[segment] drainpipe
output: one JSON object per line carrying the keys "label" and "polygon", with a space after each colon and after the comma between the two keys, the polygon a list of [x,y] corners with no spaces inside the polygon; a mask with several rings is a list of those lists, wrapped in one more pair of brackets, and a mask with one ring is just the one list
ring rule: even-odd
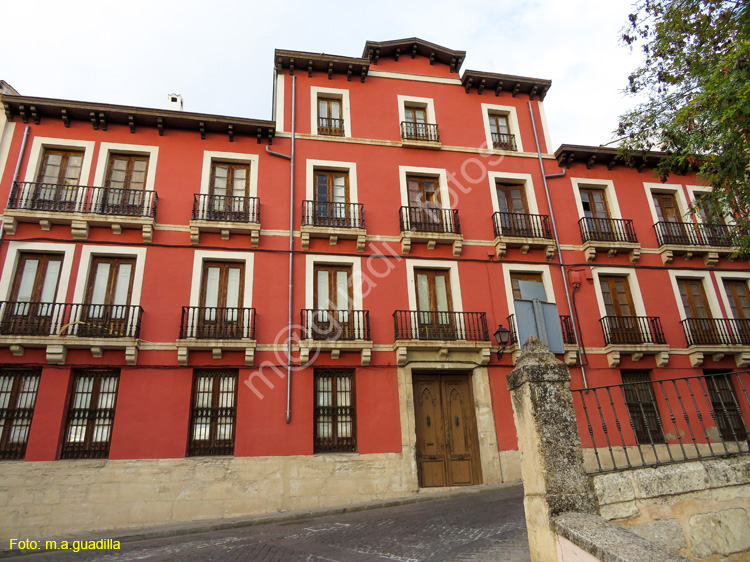
{"label": "drainpipe", "polygon": [[[25,152],[28,137],[31,129],[30,125],[27,125],[24,130],[22,141],[12,180],[6,205],[6,210],[10,203],[12,192],[13,194],[13,187],[18,178],[22,162]],[[4,234],[4,227],[5,219],[3,216],[2,224],[0,227],[0,240],[1,242]]]}
{"label": "drainpipe", "polygon": [[[566,298],[569,309],[572,315],[574,309],[571,302],[571,297],[568,286],[568,280],[562,254],[560,248],[557,229],[547,181],[549,179],[565,177],[566,172],[563,168],[563,173],[546,175],[541,154],[537,130],[531,100],[529,100],[528,105],[535,141],[539,164],[550,215],[557,254],[562,273]],[[580,365],[584,386],[584,388],[588,389],[587,381],[576,321],[573,317],[572,325],[577,347],[577,353]]]}
{"label": "drainpipe", "polygon": [[295,140],[296,80],[296,76],[293,75],[292,88],[291,144],[291,155],[287,155],[271,151],[267,144],[266,150],[269,154],[290,160],[290,195],[289,218],[289,257],[288,270],[289,274],[288,283],[288,318],[287,363],[287,389],[286,412],[286,423],[289,424],[291,420],[291,394],[292,360],[293,298],[293,250],[294,240],[293,236],[294,230],[294,184]]}

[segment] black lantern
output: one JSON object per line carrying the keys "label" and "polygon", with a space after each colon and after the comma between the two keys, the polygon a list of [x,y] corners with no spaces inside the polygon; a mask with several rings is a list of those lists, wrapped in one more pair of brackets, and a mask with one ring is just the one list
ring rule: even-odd
{"label": "black lantern", "polygon": [[510,330],[506,328],[501,324],[500,324],[494,334],[494,336],[498,343],[501,349],[497,353],[498,360],[501,359],[505,349],[509,341],[510,337]]}

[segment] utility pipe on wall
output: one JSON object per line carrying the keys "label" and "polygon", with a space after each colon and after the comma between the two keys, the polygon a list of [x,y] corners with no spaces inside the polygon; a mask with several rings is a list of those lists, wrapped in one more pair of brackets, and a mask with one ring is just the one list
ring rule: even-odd
{"label": "utility pipe on wall", "polygon": [[[541,154],[537,130],[531,100],[529,100],[528,105],[535,141],[537,154],[545,192],[546,198],[548,205],[558,259],[561,267],[566,298],[569,309],[572,313],[574,309],[571,302],[571,297],[568,286],[568,280],[558,238],[558,234],[547,181],[548,178],[559,178],[565,176],[565,170],[559,174],[546,175]],[[579,339],[577,326],[574,319],[572,323],[574,336],[576,340],[577,352],[581,370],[584,388],[588,389],[587,379]]]}

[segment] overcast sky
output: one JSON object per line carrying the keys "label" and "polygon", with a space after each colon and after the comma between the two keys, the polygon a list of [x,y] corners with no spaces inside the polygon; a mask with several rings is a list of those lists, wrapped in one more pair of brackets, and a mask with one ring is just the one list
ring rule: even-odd
{"label": "overcast sky", "polygon": [[633,0],[564,0],[495,1],[453,0],[356,2],[318,1],[132,0],[127,2],[93,1],[28,0],[24,2],[6,2],[0,11],[4,21],[0,76],[23,95],[158,108],[166,108],[167,93],[182,93],[187,111],[264,119],[270,119],[274,47],[360,57],[366,40],[384,41],[415,36],[468,54],[461,68],[550,79],[553,85],[544,101],[554,148],[563,143],[597,145],[610,142],[619,114],[633,102],[621,93],[638,58],[617,42]]}

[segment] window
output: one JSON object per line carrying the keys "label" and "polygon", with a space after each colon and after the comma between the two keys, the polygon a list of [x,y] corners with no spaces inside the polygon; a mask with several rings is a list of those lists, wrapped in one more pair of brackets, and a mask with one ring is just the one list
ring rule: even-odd
{"label": "window", "polygon": [[87,458],[107,458],[109,453],[112,429],[114,418],[119,378],[119,371],[80,371],[74,373],[63,443],[60,455],[60,459]]}
{"label": "window", "polygon": [[18,371],[2,370],[0,374],[0,459],[9,460],[18,460],[24,458],[31,424],[33,416],[40,375],[40,371]]}
{"label": "window", "polygon": [[623,394],[630,418],[630,422],[635,434],[636,439],[639,444],[653,444],[666,442],[662,431],[658,407],[654,395],[650,376],[648,371],[622,371]]}
{"label": "window", "polygon": [[733,279],[724,279],[724,286],[728,297],[733,319],[750,319],[750,291],[747,280]]}
{"label": "window", "polygon": [[191,426],[188,450],[188,456],[207,455],[234,455],[236,417],[237,383],[238,375],[237,371],[198,371],[194,375],[191,417]]}
{"label": "window", "polygon": [[535,233],[531,219],[528,215],[528,207],[526,199],[526,190],[524,184],[516,184],[497,182],[495,187],[497,195],[499,214],[499,221],[502,233],[511,236],[533,237]]}
{"label": "window", "polygon": [[607,233],[611,232],[612,228],[606,194],[604,189],[588,188],[581,188],[580,192],[582,207],[588,230],[598,233],[602,232]]}
{"label": "window", "polygon": [[340,98],[324,97],[318,96],[318,134],[323,135],[340,136],[344,136],[344,122],[342,110],[342,102]]}
{"label": "window", "polygon": [[606,339],[612,343],[635,344],[641,343],[641,336],[638,321],[636,317],[634,304],[627,277],[606,275],[599,275],[599,281],[606,314],[603,325]]}
{"label": "window", "polygon": [[510,276],[513,298],[515,300],[523,299],[530,300],[537,297],[539,300],[546,301],[546,292],[543,281],[543,274],[540,272],[511,272]]}
{"label": "window", "polygon": [[452,313],[452,299],[450,283],[450,272],[442,270],[422,270],[416,269],[415,276],[419,330],[419,339],[456,340],[456,332],[455,319]]}
{"label": "window", "polygon": [[315,196],[313,214],[314,226],[346,227],[350,225],[350,205],[349,176],[347,172],[335,171],[315,170],[314,174],[315,188]]}
{"label": "window", "polygon": [[315,402],[314,413],[315,421],[314,453],[339,452],[356,452],[357,448],[356,433],[356,421],[354,383],[354,371],[345,371],[316,370],[314,375],[315,383]]}
{"label": "window", "polygon": [[257,219],[257,213],[249,198],[250,166],[244,163],[212,161],[208,194],[202,205],[200,218],[207,220],[218,220],[225,221],[246,222]]}
{"label": "window", "polygon": [[115,257],[95,256],[92,260],[85,296],[85,305],[80,316],[81,324],[77,326],[77,334],[81,336],[97,337],[125,337],[133,335],[135,312],[130,306],[136,262],[135,257]]}
{"label": "window", "polygon": [[414,105],[408,104],[404,106],[404,120],[401,125],[402,127],[402,139],[407,139],[434,142],[439,142],[438,128],[436,124],[428,122],[428,111],[426,105]]}
{"label": "window", "polygon": [[241,307],[244,297],[244,263],[232,262],[205,261],[203,265],[202,280],[200,296],[198,330],[197,337],[241,338],[247,333],[245,324],[250,322],[250,312]]}
{"label": "window", "polygon": [[348,265],[315,265],[314,270],[315,282],[313,323],[312,327],[313,339],[353,339],[352,306],[353,301],[351,277],[352,267]]}
{"label": "window", "polygon": [[105,181],[105,188],[102,202],[104,214],[130,215],[142,215],[144,193],[147,177],[149,158],[148,156],[118,154],[110,154]]}
{"label": "window", "polygon": [[686,318],[684,322],[689,345],[708,345],[722,343],[724,339],[722,331],[719,326],[713,319],[712,313],[708,303],[704,286],[701,279],[682,278],[677,280],[678,287]]}
{"label": "window", "polygon": [[21,253],[10,293],[10,303],[6,306],[0,331],[4,334],[27,335],[49,335],[55,310],[54,303],[57,291],[63,259],[62,255],[56,254],[30,253]]}
{"label": "window", "polygon": [[502,150],[517,151],[516,145],[515,135],[510,133],[509,122],[508,116],[504,114],[489,113],[489,122],[493,148]]}
{"label": "window", "polygon": [[706,384],[712,405],[712,412],[722,439],[729,441],[746,441],[749,436],[745,426],[732,382],[730,371],[708,371],[704,371]]}
{"label": "window", "polygon": [[44,148],[42,159],[37,178],[37,185],[34,197],[34,208],[44,210],[71,211],[75,210],[77,188],[80,179],[84,156],[84,151],[63,150]]}
{"label": "window", "polygon": [[409,225],[411,229],[419,231],[433,231],[442,232],[445,225],[445,219],[441,205],[441,198],[438,178],[413,176],[408,175],[406,179],[409,205],[408,211]]}
{"label": "window", "polygon": [[663,243],[686,244],[694,243],[689,236],[679,210],[676,198],[673,193],[654,193],[652,195],[654,205],[659,223],[657,232],[662,235]]}

